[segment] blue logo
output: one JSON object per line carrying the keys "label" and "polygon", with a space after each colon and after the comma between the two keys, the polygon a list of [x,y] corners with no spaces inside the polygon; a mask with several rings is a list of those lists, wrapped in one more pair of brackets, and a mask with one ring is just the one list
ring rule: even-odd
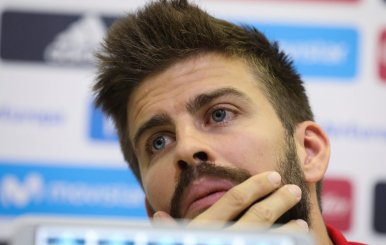
{"label": "blue logo", "polygon": [[271,41],[278,41],[280,47],[294,60],[294,64],[297,70],[302,76],[311,77],[337,78],[346,79],[354,78],[357,73],[358,62],[359,36],[356,29],[348,27],[321,27],[299,26],[280,25],[268,24],[254,24],[254,26],[268,37]]}
{"label": "blue logo", "polygon": [[383,126],[375,125],[363,125],[357,124],[350,122],[322,122],[321,124],[326,133],[331,137],[338,138],[343,138],[359,140],[373,140],[386,141],[386,128],[382,125]]}
{"label": "blue logo", "polygon": [[32,164],[23,164],[7,162],[0,162],[0,215],[4,216],[14,216],[24,214],[53,214],[107,216],[146,218],[146,212],[144,206],[144,194],[137,182],[135,178],[128,169],[73,167],[36,165]]}
{"label": "blue logo", "polygon": [[7,106],[3,105],[5,106],[0,106],[0,122],[14,124],[12,125],[18,124],[22,124],[27,123],[42,126],[57,126],[64,123],[66,121],[66,117],[61,113],[57,111],[30,110],[25,109],[21,108],[16,108],[11,106]]}
{"label": "blue logo", "polygon": [[90,113],[90,120],[89,135],[91,139],[99,141],[114,141],[114,143],[118,139],[115,127],[111,119],[111,118],[106,117],[100,109],[93,106],[92,107]]}

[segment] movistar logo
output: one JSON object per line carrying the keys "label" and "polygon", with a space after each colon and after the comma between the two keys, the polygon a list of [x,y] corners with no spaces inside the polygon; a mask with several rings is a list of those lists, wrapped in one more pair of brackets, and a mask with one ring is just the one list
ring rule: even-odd
{"label": "movistar logo", "polygon": [[13,207],[22,208],[27,206],[33,202],[35,203],[41,201],[43,193],[43,189],[44,183],[42,176],[36,173],[31,172],[22,179],[20,179],[16,176],[11,174],[5,175],[1,181],[0,192],[0,199],[2,206],[7,207]]}

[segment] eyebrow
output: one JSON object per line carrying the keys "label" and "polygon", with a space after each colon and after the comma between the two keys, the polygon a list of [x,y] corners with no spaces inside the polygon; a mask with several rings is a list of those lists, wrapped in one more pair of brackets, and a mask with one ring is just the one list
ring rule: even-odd
{"label": "eyebrow", "polygon": [[197,96],[186,105],[186,107],[187,111],[191,114],[193,114],[202,108],[216,99],[220,97],[227,96],[235,96],[241,98],[245,100],[249,100],[249,98],[243,93],[233,88],[229,87],[225,87],[225,88],[218,89],[208,93],[201,94]]}
{"label": "eyebrow", "polygon": [[[200,94],[193,99],[187,103],[186,107],[187,111],[191,114],[195,113],[203,107],[220,97],[227,96],[232,95],[230,96],[235,96],[241,98],[245,100],[249,100],[249,98],[243,93],[235,89],[230,87],[218,89],[207,93]],[[166,114],[157,114],[152,117],[141,125],[135,134],[134,143],[135,147],[137,147],[140,139],[145,132],[153,128],[161,126],[172,123],[172,119]]]}

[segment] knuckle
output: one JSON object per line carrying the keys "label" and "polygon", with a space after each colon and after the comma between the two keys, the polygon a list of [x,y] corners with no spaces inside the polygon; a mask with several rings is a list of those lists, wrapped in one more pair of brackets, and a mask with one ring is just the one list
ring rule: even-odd
{"label": "knuckle", "polygon": [[268,178],[262,178],[262,176],[260,175],[255,175],[257,176],[253,176],[250,180],[253,186],[254,186],[256,191],[258,191],[258,193],[266,193],[270,192],[274,189],[272,184],[268,181]]}
{"label": "knuckle", "polygon": [[245,206],[246,202],[247,204],[247,198],[248,200],[246,193],[243,192],[239,190],[235,189],[231,189],[231,190],[227,192],[226,197],[228,199],[229,203],[231,203],[236,206]]}
{"label": "knuckle", "polygon": [[255,216],[262,222],[273,222],[274,220],[274,216],[275,216],[273,212],[270,208],[264,207],[259,205],[255,205],[250,208],[250,212]]}
{"label": "knuckle", "polygon": [[264,187],[264,182],[260,176],[253,176],[251,179],[252,182],[254,186],[258,187],[256,188]]}

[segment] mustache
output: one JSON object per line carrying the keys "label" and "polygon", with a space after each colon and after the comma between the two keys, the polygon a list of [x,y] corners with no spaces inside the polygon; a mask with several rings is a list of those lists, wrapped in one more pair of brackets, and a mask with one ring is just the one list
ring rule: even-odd
{"label": "mustache", "polygon": [[194,166],[188,165],[181,173],[172,198],[170,205],[170,215],[175,218],[179,219],[183,218],[181,212],[181,204],[183,196],[185,191],[188,187],[193,181],[205,176],[208,177],[214,177],[228,180],[236,184],[240,184],[252,176],[248,171],[242,169],[238,169],[221,166],[208,161],[204,161]]}
{"label": "mustache", "polygon": [[[304,174],[301,167],[301,163],[297,155],[295,143],[293,138],[287,135],[285,136],[285,144],[282,150],[282,154],[277,159],[277,170],[282,177],[282,185],[289,184],[297,184],[302,190],[302,197],[300,202],[286,212],[276,220],[275,224],[285,224],[291,220],[298,219],[303,219],[310,225],[310,201],[309,197],[310,191],[304,178]],[[217,163],[205,161],[192,166],[190,165],[183,169],[177,182],[175,190],[170,203],[170,215],[175,218],[179,219],[183,218],[181,212],[181,203],[185,191],[191,183],[195,180],[205,176],[226,179],[236,184],[240,184],[252,176],[249,172],[243,169],[237,168],[224,167]],[[243,212],[239,214],[242,216]]]}

